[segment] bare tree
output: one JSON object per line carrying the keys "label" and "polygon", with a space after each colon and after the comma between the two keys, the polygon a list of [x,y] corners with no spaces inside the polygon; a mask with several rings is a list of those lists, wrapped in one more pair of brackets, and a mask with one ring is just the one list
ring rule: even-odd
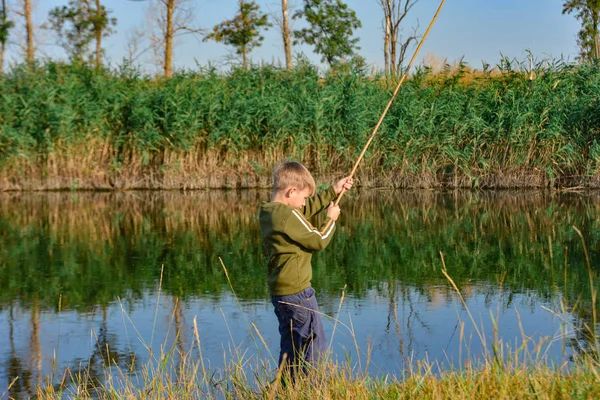
{"label": "bare tree", "polygon": [[192,27],[193,22],[194,10],[191,4],[191,0],[152,0],[153,3],[149,12],[149,19],[153,22],[153,26],[159,31],[153,30],[147,37],[151,42],[156,58],[161,60],[164,76],[168,78],[172,77],[173,69],[173,51],[175,38],[182,35],[192,33],[201,33],[201,30]]}
{"label": "bare tree", "polygon": [[279,29],[282,36],[285,56],[286,64],[286,68],[289,70],[293,68],[292,49],[292,37],[289,13],[289,8],[294,9],[294,1],[281,0],[281,10],[272,11],[268,5],[269,13],[269,17]]}
{"label": "bare tree", "polygon": [[127,43],[126,45],[127,55],[126,59],[129,65],[135,64],[138,59],[145,53],[150,50],[150,46],[144,46],[145,35],[142,31],[138,29],[134,29],[127,34]]}
{"label": "bare tree", "polygon": [[96,16],[94,26],[94,30],[96,41],[96,67],[99,68],[102,64],[102,42],[103,30],[104,26],[96,21],[102,21],[104,16],[103,17],[102,9],[101,0],[95,0],[96,8]]}
{"label": "bare tree", "polygon": [[32,62],[34,61],[34,44],[33,40],[34,30],[32,20],[32,9],[31,0],[23,0],[24,4],[23,10],[26,22],[27,44],[27,61]]}
{"label": "bare tree", "polygon": [[420,0],[377,0],[384,13],[383,29],[384,33],[384,51],[385,73],[394,76],[401,72],[407,50],[410,46],[412,42],[418,40],[418,33],[417,35],[418,26],[412,28],[411,32],[402,43],[400,33],[402,29],[402,23],[411,10]]}
{"label": "bare tree", "polygon": [[21,43],[21,47],[27,61],[29,62],[33,62],[36,49],[34,38],[34,32],[36,28],[33,23],[33,12],[38,1],[32,0],[17,0],[16,5],[11,8],[13,12],[24,20],[23,25],[25,32],[17,31],[15,36],[19,37],[19,42]]}
{"label": "bare tree", "polygon": [[23,0],[24,4],[23,8],[25,16],[26,23],[27,43],[27,59],[30,63],[34,61],[34,50],[33,37],[34,33],[32,19],[32,9],[31,0]]}
{"label": "bare tree", "polygon": [[292,60],[291,43],[291,39],[289,22],[288,7],[288,0],[282,0],[282,22],[281,31],[283,39],[284,48],[286,61],[286,68],[290,71],[293,67]]}

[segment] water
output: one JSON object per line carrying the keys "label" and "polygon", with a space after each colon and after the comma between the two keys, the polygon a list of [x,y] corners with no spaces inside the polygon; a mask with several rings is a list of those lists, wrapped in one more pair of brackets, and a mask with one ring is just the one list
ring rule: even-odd
{"label": "water", "polygon": [[[188,351],[195,336],[193,327],[196,322],[206,367],[221,369],[233,359],[246,358],[252,366],[262,363],[274,370],[279,337],[268,293],[256,214],[261,201],[269,198],[269,192],[169,192],[0,194],[0,397],[17,376],[8,394],[16,397],[33,395],[35,386],[48,379],[56,385],[65,372],[83,370],[102,383],[107,362],[123,374],[135,373],[150,356],[171,350]],[[458,367],[481,359],[495,339],[516,349],[527,335],[534,342],[546,340],[539,356],[551,363],[568,362],[589,345],[586,327],[594,322],[589,273],[582,243],[573,226],[580,229],[585,239],[594,278],[600,258],[599,199],[595,193],[492,192],[478,193],[391,192],[371,191],[344,198],[340,225],[330,246],[314,258],[313,286],[325,317],[325,326],[335,358],[377,375],[398,375],[422,358]],[[443,262],[469,308],[465,309],[448,279],[442,273]],[[219,259],[225,264],[234,292],[230,288]]]}

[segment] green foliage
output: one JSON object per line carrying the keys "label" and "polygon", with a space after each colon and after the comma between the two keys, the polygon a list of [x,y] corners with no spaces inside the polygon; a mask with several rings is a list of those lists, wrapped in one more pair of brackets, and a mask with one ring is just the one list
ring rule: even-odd
{"label": "green foliage", "polygon": [[582,60],[589,61],[600,57],[600,40],[599,35],[600,13],[600,0],[565,0],[563,7],[563,14],[568,14],[575,13],[576,18],[581,21],[582,27],[578,34],[578,43],[580,47],[580,56]]}
{"label": "green foliage", "polygon": [[96,32],[101,32],[101,37],[106,37],[113,33],[112,27],[116,25],[116,18],[112,18],[108,16],[109,12],[104,6],[101,6],[100,14],[93,4],[93,0],[70,0],[67,6],[58,6],[52,9],[49,13],[49,18],[50,28],[56,31],[61,41],[62,46],[72,59],[82,62],[89,49],[89,45],[96,36]]}
{"label": "green foliage", "polygon": [[[172,152],[190,152],[200,157],[210,152],[218,155],[217,162],[223,164],[252,155],[266,175],[272,168],[274,153],[304,161],[316,174],[349,171],[393,91],[393,83],[381,77],[366,76],[360,68],[320,76],[314,65],[302,64],[292,71],[266,66],[222,73],[209,69],[177,73],[169,80],[157,80],[126,68],[111,72],[94,70],[83,66],[49,63],[32,68],[19,67],[0,77],[2,96],[0,103],[0,168],[21,165],[17,171],[22,174],[51,156],[69,159],[72,150],[85,156],[87,161],[78,168],[105,168],[105,174],[111,174],[110,168],[128,168],[134,153],[145,159],[143,174],[172,166],[166,154]],[[515,65],[504,61],[498,74],[472,73],[465,69],[438,75],[419,69],[403,86],[358,172],[363,185],[375,176],[383,183],[394,184],[406,176],[432,176],[431,186],[451,185],[485,187],[511,186],[492,177],[514,177],[519,186],[519,174],[539,174],[543,179],[536,185],[566,183],[583,184],[600,173],[600,111],[596,94],[600,92],[600,66],[592,64],[573,66],[557,62],[535,72],[537,76],[533,81]],[[428,184],[417,179],[413,187]]]}
{"label": "green foliage", "polygon": [[247,66],[247,56],[255,47],[260,47],[264,38],[260,33],[261,28],[267,30],[271,25],[268,21],[268,16],[259,12],[260,8],[255,1],[250,1],[240,0],[238,4],[239,6],[239,13],[231,20],[227,20],[213,27],[213,32],[205,37],[204,41],[212,39],[218,42],[222,42],[228,45],[234,46],[237,54],[242,56],[242,65],[245,70]]}
{"label": "green foliage", "polygon": [[2,5],[2,9],[0,11],[0,44],[5,45],[8,39],[9,30],[14,26],[14,22],[7,19],[7,12],[5,3],[3,1]]}
{"label": "green foliage", "polygon": [[305,17],[309,27],[294,31],[295,43],[301,42],[314,46],[316,53],[322,55],[321,62],[325,61],[332,67],[347,57],[352,57],[355,50],[360,48],[356,45],[360,38],[352,37],[354,31],[362,26],[354,11],[350,9],[342,0],[304,0],[304,9],[294,14],[294,19]]}

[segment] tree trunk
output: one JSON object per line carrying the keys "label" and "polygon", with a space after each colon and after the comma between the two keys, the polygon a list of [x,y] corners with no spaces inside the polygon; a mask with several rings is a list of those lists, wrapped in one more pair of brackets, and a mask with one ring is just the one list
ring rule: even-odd
{"label": "tree trunk", "polygon": [[32,11],[31,0],[24,0],[24,10],[26,22],[27,42],[27,62],[34,62],[34,48],[33,37],[34,31],[33,33]]}
{"label": "tree trunk", "polygon": [[391,24],[391,20],[389,12],[390,8],[390,0],[387,0],[387,9],[385,6],[384,8],[384,57],[385,73],[386,75],[390,74],[390,40]]}
{"label": "tree trunk", "polygon": [[96,44],[96,69],[100,70],[102,65],[102,16],[101,0],[96,0],[96,23],[94,27],[95,32]]}
{"label": "tree trunk", "polygon": [[600,58],[600,44],[598,26],[600,18],[600,10],[596,9],[592,10],[593,16],[593,21],[594,27],[593,25],[594,33],[594,54],[596,59]]}
{"label": "tree trunk", "polygon": [[247,54],[246,45],[244,45],[242,49],[242,66],[243,70],[247,70]]}
{"label": "tree trunk", "polygon": [[0,44],[0,74],[4,73],[3,72],[3,68],[5,49],[5,44],[4,42]]}
{"label": "tree trunk", "polygon": [[397,49],[397,34],[392,26],[390,37],[390,70],[392,77],[396,76],[396,71]]}
{"label": "tree trunk", "polygon": [[283,19],[282,28],[282,32],[284,47],[286,62],[286,67],[289,71],[293,68],[291,48],[290,31],[289,25],[288,6],[288,0],[282,0],[282,13]]}
{"label": "tree trunk", "polygon": [[388,30],[388,39],[389,45],[388,52],[389,72],[392,77],[396,77],[396,68],[398,36],[397,8],[400,7],[400,4],[396,4],[396,0],[386,0],[385,6],[386,8],[385,14],[386,18],[386,23]]}
{"label": "tree trunk", "polygon": [[167,14],[165,34],[165,47],[164,70],[164,74],[166,78],[172,78],[173,44],[174,30],[173,21],[173,17],[175,6],[175,0],[167,0],[166,6],[167,8]]}
{"label": "tree trunk", "polygon": [[[0,44],[0,74],[2,74],[3,70],[4,57],[5,53],[6,44],[4,40]],[[7,15],[6,0],[2,0],[2,21],[0,21],[0,23],[5,24],[6,24],[7,19]]]}

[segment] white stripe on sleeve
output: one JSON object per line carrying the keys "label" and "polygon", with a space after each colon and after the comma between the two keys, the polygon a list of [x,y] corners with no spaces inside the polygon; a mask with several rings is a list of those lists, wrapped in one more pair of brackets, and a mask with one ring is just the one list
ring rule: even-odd
{"label": "white stripe on sleeve", "polygon": [[300,215],[298,211],[294,210],[293,209],[293,213],[307,229],[309,232],[318,234],[322,239],[326,239],[331,233],[332,232],[335,225],[335,222],[333,222],[327,232],[323,235],[316,229],[313,229],[307,222],[304,217]]}

